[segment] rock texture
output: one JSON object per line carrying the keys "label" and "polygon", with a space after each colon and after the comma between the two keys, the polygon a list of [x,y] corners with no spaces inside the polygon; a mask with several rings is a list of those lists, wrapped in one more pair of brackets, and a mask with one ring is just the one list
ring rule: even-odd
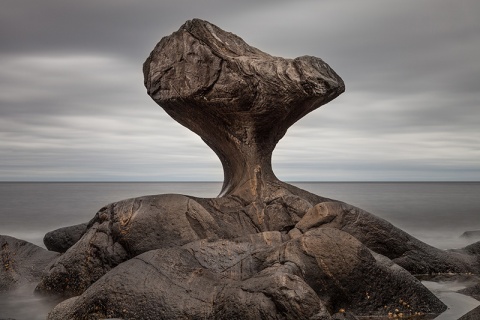
{"label": "rock texture", "polygon": [[43,241],[45,245],[48,250],[63,253],[65,252],[79,240],[87,230],[87,223],[83,223],[77,225],[66,227],[61,228],[47,233],[44,237]]}
{"label": "rock texture", "polygon": [[[199,135],[218,155],[224,168],[225,178],[220,197],[209,199],[173,194],[148,196],[120,201],[103,207],[88,224],[86,230],[78,241],[67,241],[65,253],[56,259],[38,285],[37,292],[69,298],[53,309],[48,319],[96,319],[100,318],[149,319],[353,319],[357,316],[388,317],[388,312],[409,314],[440,314],[446,307],[410,273],[465,272],[478,271],[478,254],[475,248],[458,252],[445,252],[426,245],[383,220],[345,203],[315,195],[278,180],[272,171],[271,156],[275,146],[293,123],[310,112],[335,98],[344,91],[343,81],[324,61],[314,57],[287,59],[274,57],[248,45],[240,38],[205,21],[196,19],[185,23],[178,31],[160,41],[144,64],[145,85],[150,96],[174,119]],[[51,243],[57,243],[76,228],[53,232]]]}
{"label": "rock texture", "polygon": [[[173,194],[141,197],[122,201],[108,205],[101,209],[90,223],[88,230],[81,239],[68,250],[50,267],[48,276],[44,277],[37,288],[38,292],[51,293],[59,293],[64,296],[73,296],[81,293],[104,274],[120,263],[150,250],[179,246],[201,239],[230,239],[267,230],[289,230],[312,205],[305,197],[299,197],[309,193],[293,188],[289,191],[279,184],[269,190],[270,196],[265,198],[262,203],[257,202],[249,203],[236,197],[205,199]],[[310,198],[317,202],[324,201],[324,198],[310,194]],[[257,215],[257,206],[264,207],[262,217]]]}
{"label": "rock texture", "polygon": [[51,261],[58,257],[58,253],[50,252],[37,246],[28,242],[4,235],[0,235],[0,255],[1,259],[0,272],[0,291],[11,290],[23,285],[31,283],[35,283],[39,281],[43,270]]}
{"label": "rock texture", "polygon": [[387,257],[413,274],[458,273],[478,273],[480,269],[480,263],[477,257],[480,253],[478,246],[472,245],[457,251],[446,251],[438,249],[424,243],[395,227],[390,223],[356,207],[340,202],[323,202],[311,208],[290,232],[294,236],[312,228],[321,227],[328,227],[340,229],[354,236],[371,250]]}
{"label": "rock texture", "polygon": [[248,45],[242,39],[207,22],[196,19],[185,23],[177,32],[161,40],[144,63],[145,85],[150,96],[174,119],[199,135],[218,155],[223,165],[225,178],[222,194],[227,195],[235,194],[242,195],[251,183],[256,187],[276,179],[271,166],[271,156],[276,144],[284,135],[289,127],[303,116],[333,99],[343,92],[345,88],[342,79],[322,60],[315,57],[305,56],[294,59],[286,59],[274,57]]}
{"label": "rock texture", "polygon": [[[427,289],[421,289],[421,284],[406,271],[391,263],[385,258],[375,258],[366,247],[353,237],[337,229],[321,228],[307,232],[299,238],[291,239],[279,232],[265,232],[234,240],[199,240],[180,247],[148,251],[118,266],[87,289],[81,296],[67,300],[55,308],[49,319],[96,319],[106,317],[117,317],[151,319],[177,319],[181,309],[182,319],[330,319],[330,311],[348,308],[352,313],[360,314],[382,312],[403,308],[405,313],[424,312],[441,310],[444,306]],[[408,308],[392,299],[402,287],[401,299],[408,303]]]}

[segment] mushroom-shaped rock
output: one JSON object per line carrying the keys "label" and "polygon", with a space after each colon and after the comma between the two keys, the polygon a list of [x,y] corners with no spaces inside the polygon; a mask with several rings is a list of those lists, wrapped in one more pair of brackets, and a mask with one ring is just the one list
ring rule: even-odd
{"label": "mushroom-shaped rock", "polygon": [[222,194],[257,194],[260,187],[266,181],[276,181],[271,165],[271,155],[277,143],[284,135],[290,126],[308,113],[333,99],[343,92],[345,88],[342,79],[320,58],[305,56],[294,59],[286,59],[272,56],[248,45],[240,38],[205,21],[195,19],[185,23],[178,31],[160,41],[144,64],[145,85],[150,96],[174,119],[200,136],[215,152],[221,160],[224,171],[224,182]]}
{"label": "mushroom-shaped rock", "polygon": [[[423,270],[445,270],[443,260],[450,260],[461,271],[468,271],[476,260],[476,247],[467,248],[455,258],[431,250],[379,218],[337,201],[321,197],[282,182],[275,177],[271,165],[272,150],[291,125],[307,113],[332,100],[344,90],[344,83],[322,60],[312,57],[285,59],[271,56],[248,45],[238,37],[204,21],[194,20],[187,22],[176,32],[160,41],[144,65],[145,84],[149,94],[173,118],[202,137],[221,159],[225,175],[223,196],[211,199],[172,194],[148,196],[120,201],[102,208],[89,223],[83,236],[51,265],[37,287],[37,292],[70,297],[50,312],[49,319],[91,319],[118,317],[129,319],[239,319],[335,319],[358,316],[387,316],[389,311],[439,313],[446,307],[407,271],[393,261],[411,248],[418,249],[409,254],[407,262],[419,264],[417,257],[426,257]],[[409,299],[405,311],[396,304]]]}

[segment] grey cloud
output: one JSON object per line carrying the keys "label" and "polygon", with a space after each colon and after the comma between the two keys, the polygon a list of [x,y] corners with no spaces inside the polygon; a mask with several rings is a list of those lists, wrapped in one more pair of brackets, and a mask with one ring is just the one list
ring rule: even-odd
{"label": "grey cloud", "polygon": [[0,180],[222,180],[220,162],[198,137],[173,121],[144,92],[141,65],[156,42],[177,29],[186,20],[195,17],[204,18],[242,37],[249,43],[271,54],[290,57],[307,54],[321,57],[343,77],[348,88],[345,94],[301,120],[291,128],[274,153],[274,167],[280,177],[291,180],[372,180],[425,179],[466,180],[479,179],[480,104],[479,89],[480,24],[476,13],[480,11],[480,2],[472,0],[453,3],[445,0],[407,1],[388,3],[379,0],[353,1],[346,0],[312,1],[162,1],[132,1],[121,0],[68,2],[57,0],[34,1],[19,0],[5,2],[0,13],[0,136]]}
{"label": "grey cloud", "polygon": [[[189,19],[198,18],[210,19],[214,22],[230,15],[237,15],[241,12],[250,10],[258,3],[252,0],[242,1],[220,1],[216,0],[198,1],[179,0],[175,1],[166,1],[144,0],[138,1],[114,0],[70,2],[59,0],[29,1],[19,0],[3,5],[0,22],[0,39],[2,39],[2,51],[7,52],[29,51],[33,49],[42,52],[62,51],[67,53],[96,52],[107,52],[123,56],[135,57],[139,55],[146,56],[152,48],[152,41],[158,41],[164,36],[178,29],[181,23]],[[284,1],[267,1],[268,4],[278,4]]]}

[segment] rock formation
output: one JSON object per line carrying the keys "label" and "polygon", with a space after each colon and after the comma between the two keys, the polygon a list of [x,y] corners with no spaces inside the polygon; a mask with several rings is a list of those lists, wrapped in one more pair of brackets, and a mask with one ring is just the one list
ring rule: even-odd
{"label": "rock formation", "polygon": [[308,56],[291,59],[274,57],[248,45],[242,39],[211,24],[198,20],[187,21],[175,34],[161,40],[144,63],[145,85],[149,94],[171,117],[197,134],[213,149],[222,162],[224,173],[223,195],[258,196],[262,186],[268,183],[277,181],[271,166],[271,155],[277,143],[284,135],[289,127],[303,116],[338,96],[345,88],[342,79],[321,59]]}
{"label": "rock formation", "polygon": [[4,235],[0,235],[0,256],[1,260],[0,271],[0,291],[12,290],[21,286],[33,283],[37,283],[42,275],[42,272],[48,264],[58,257],[58,253],[48,251],[28,242]]}
{"label": "rock formation", "polygon": [[387,257],[413,274],[417,275],[443,273],[477,273],[480,269],[480,262],[476,256],[480,254],[480,250],[475,251],[476,248],[474,244],[460,250],[445,251],[433,247],[420,241],[389,223],[365,211],[340,202],[323,202],[310,209],[296,226],[289,234],[294,235],[314,227],[326,227],[339,229],[352,235],[373,251]]}
{"label": "rock formation", "polygon": [[[224,171],[224,183],[220,197],[211,199],[172,194],[139,197],[110,204],[102,208],[86,226],[58,230],[47,235],[48,247],[64,253],[49,266],[37,287],[37,292],[68,298],[53,309],[48,319],[95,319],[104,318],[145,319],[353,319],[357,316],[388,316],[389,312],[401,312],[406,316],[416,314],[439,314],[446,307],[410,273],[479,272],[479,255],[476,247],[457,252],[447,252],[428,246],[385,221],[345,203],[315,195],[278,180],[272,171],[271,156],[276,144],[297,120],[344,92],[343,80],[321,59],[307,56],[294,59],[274,57],[248,45],[240,38],[205,21],[196,19],[187,22],[176,32],[160,41],[144,64],[145,85],[150,96],[174,119],[200,136],[219,155]],[[69,239],[64,247],[59,244],[59,239]]]}
{"label": "rock formation", "polygon": [[87,223],[83,223],[77,225],[65,227],[49,232],[44,236],[43,242],[48,250],[61,253],[65,252],[79,240],[85,233],[87,229]]}
{"label": "rock formation", "polygon": [[[339,230],[331,228],[319,228],[308,232],[298,238],[292,239],[278,231],[264,232],[232,240],[198,240],[185,245],[148,251],[133,258],[115,268],[97,281],[78,297],[67,300],[55,308],[51,315],[52,319],[94,319],[104,317],[122,317],[130,319],[330,319],[330,313],[344,308],[358,315],[381,311],[385,314],[399,308],[405,313],[426,312],[443,310],[443,304],[406,271],[390,262],[387,258],[375,256],[355,238]],[[399,300],[406,301],[404,306]]]}

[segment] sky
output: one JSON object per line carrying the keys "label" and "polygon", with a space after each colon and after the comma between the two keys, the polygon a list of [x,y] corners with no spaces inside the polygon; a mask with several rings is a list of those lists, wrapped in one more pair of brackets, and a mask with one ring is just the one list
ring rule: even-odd
{"label": "sky", "polygon": [[177,30],[188,19],[201,18],[238,35],[251,45],[272,55],[293,58],[304,55],[318,56],[327,62],[345,81],[346,92],[333,101],[314,111],[292,126],[273,152],[273,168],[279,179],[290,181],[480,181],[480,18],[480,1],[408,0],[396,1],[374,0],[255,1],[207,0],[144,1],[108,0],[2,0],[0,14],[0,181],[222,181],[223,173],[219,159],[197,136],[171,119],[146,93],[143,83],[142,64],[159,40]]}

